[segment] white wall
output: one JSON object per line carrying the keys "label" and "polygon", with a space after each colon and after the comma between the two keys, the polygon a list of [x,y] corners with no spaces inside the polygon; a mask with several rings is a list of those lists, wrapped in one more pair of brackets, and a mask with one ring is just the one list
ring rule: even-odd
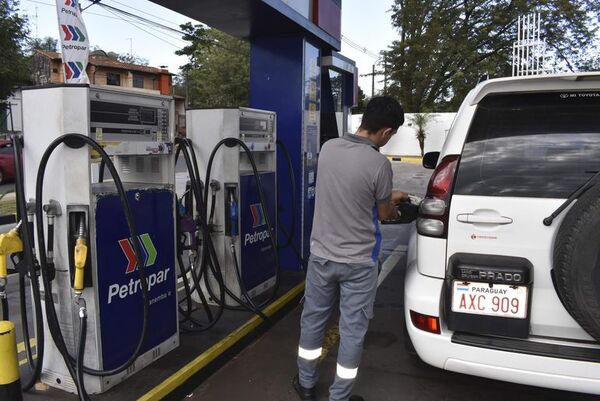
{"label": "white wall", "polygon": [[[418,141],[416,138],[416,131],[412,123],[413,113],[405,113],[405,123],[400,128],[387,145],[381,148],[381,152],[388,156],[420,156],[420,149]],[[426,127],[425,152],[437,151],[441,150],[448,131],[456,113],[431,113],[431,119],[429,123]],[[362,119],[362,115],[352,115],[351,122],[350,132],[355,132],[359,126]]]}

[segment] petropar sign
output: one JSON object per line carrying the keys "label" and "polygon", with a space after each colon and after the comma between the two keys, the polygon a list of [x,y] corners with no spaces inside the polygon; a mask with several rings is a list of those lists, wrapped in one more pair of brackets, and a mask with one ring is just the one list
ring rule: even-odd
{"label": "petropar sign", "polygon": [[59,34],[61,40],[62,56],[66,83],[90,83],[86,72],[86,68],[88,63],[89,49],[89,41],[87,32],[82,18],[79,0],[56,0],[56,4],[58,16]]}

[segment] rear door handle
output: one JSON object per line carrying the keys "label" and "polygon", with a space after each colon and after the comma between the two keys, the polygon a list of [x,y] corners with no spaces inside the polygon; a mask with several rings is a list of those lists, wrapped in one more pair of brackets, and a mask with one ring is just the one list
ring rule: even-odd
{"label": "rear door handle", "polygon": [[469,213],[467,214],[459,214],[456,219],[460,222],[468,224],[488,224],[505,225],[513,223],[513,219],[508,217],[502,216],[485,216],[474,214]]}

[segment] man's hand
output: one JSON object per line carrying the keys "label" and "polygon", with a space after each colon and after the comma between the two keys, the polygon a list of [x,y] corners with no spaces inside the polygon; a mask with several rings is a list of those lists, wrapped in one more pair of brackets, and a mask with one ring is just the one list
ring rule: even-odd
{"label": "man's hand", "polygon": [[392,191],[392,195],[391,199],[393,204],[396,205],[402,202],[404,202],[408,200],[409,194],[405,192],[399,191]]}
{"label": "man's hand", "polygon": [[399,214],[397,209],[391,198],[389,200],[377,203],[378,217],[380,221],[387,220],[394,220],[399,218]]}

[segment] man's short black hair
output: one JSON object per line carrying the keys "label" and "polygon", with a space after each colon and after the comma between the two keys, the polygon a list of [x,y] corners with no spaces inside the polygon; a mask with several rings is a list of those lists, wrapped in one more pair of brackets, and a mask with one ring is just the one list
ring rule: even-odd
{"label": "man's short black hair", "polygon": [[375,133],[383,128],[391,128],[396,131],[404,122],[404,112],[402,107],[397,100],[389,96],[378,96],[380,97],[375,97],[370,100],[363,115],[360,128],[365,130],[371,133]]}

